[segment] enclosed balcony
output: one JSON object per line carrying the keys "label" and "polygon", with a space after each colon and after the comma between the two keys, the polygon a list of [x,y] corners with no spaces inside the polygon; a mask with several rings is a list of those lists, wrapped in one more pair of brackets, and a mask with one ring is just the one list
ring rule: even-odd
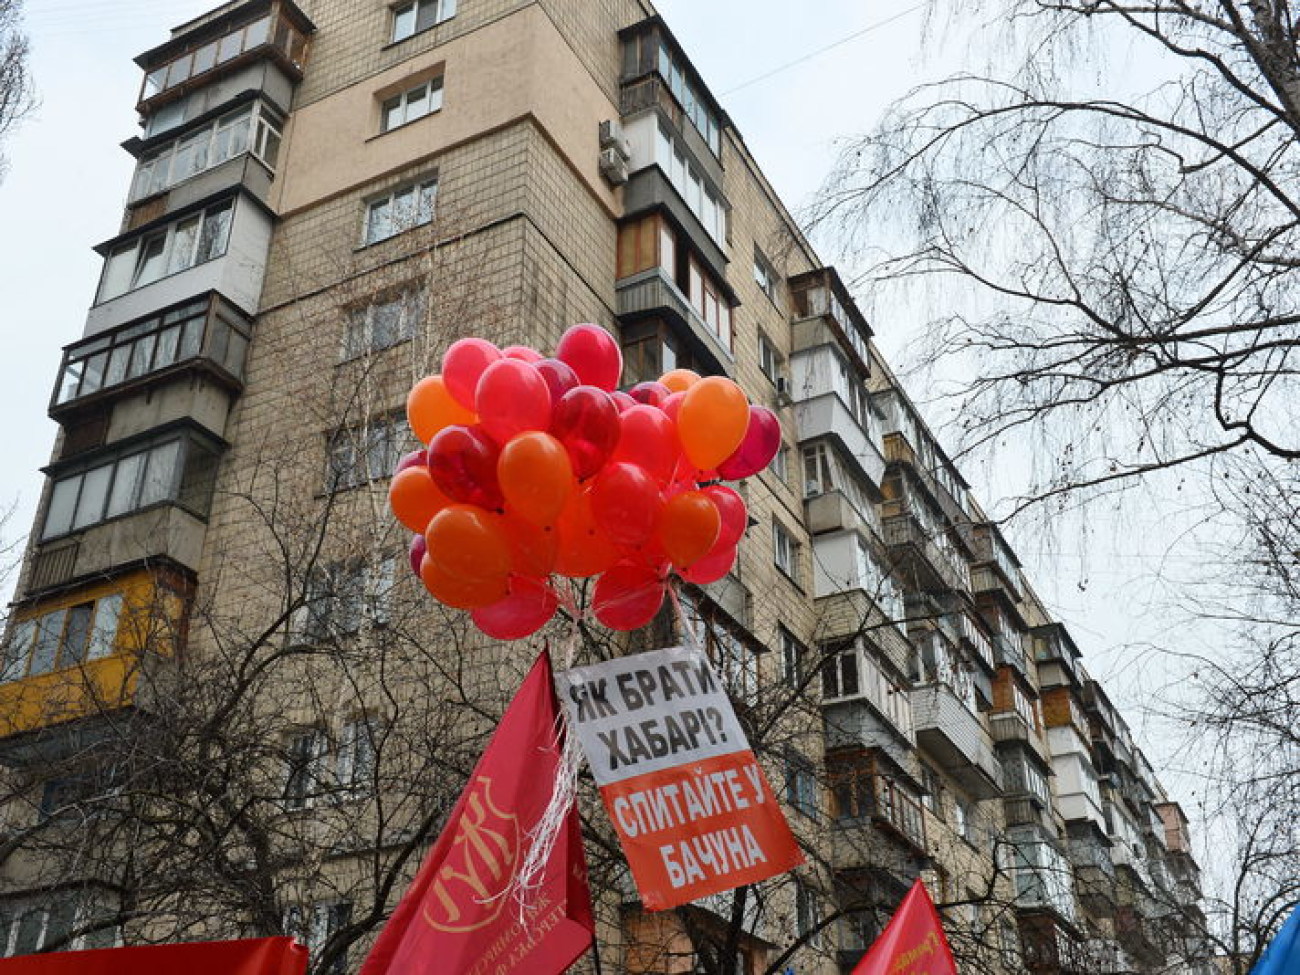
{"label": "enclosed balcony", "polygon": [[1030,632],[1030,638],[1037,667],[1040,685],[1046,688],[1061,686],[1079,687],[1082,679],[1081,655],[1065,627],[1057,622],[1046,626],[1037,627]]}
{"label": "enclosed balcony", "polygon": [[967,590],[971,587],[968,565],[957,551],[940,521],[920,503],[905,497],[886,500],[883,509],[883,539],[898,572],[918,591],[951,590]]}
{"label": "enclosed balcony", "polygon": [[973,695],[960,694],[948,682],[933,682],[913,689],[911,693],[912,713],[918,745],[927,752],[967,790],[975,797],[983,799],[998,797],[1002,791],[1002,770],[994,752],[992,741],[969,704],[973,702]]}
{"label": "enclosed balcony", "polygon": [[1000,594],[1011,603],[1019,603],[1022,597],[1022,585],[1021,568],[1018,560],[995,526],[990,523],[967,525],[964,530],[968,547],[972,553],[975,566],[972,572],[972,589],[976,592],[987,592]]}
{"label": "enclosed balcony", "polygon": [[793,335],[794,341],[793,349],[797,352],[833,343],[852,365],[862,380],[871,375],[870,327],[835,270],[827,267],[792,277],[788,282],[794,307]]}
{"label": "enclosed balcony", "polygon": [[[183,641],[188,589],[184,576],[158,571],[142,571],[17,608],[4,646],[3,669],[0,673],[0,740],[69,722],[101,716],[140,704],[144,677],[152,663],[173,656]],[[0,748],[0,755],[12,758],[8,742]]]}
{"label": "enclosed balcony", "polygon": [[885,455],[888,463],[918,479],[924,488],[950,521],[957,525],[969,520],[969,487],[900,389],[890,388],[873,393],[873,401],[882,416]]}

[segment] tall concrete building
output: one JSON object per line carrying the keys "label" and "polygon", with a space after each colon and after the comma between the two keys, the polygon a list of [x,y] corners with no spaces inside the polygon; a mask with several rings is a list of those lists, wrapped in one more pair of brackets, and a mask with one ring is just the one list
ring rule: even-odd
{"label": "tall concrete building", "polygon": [[[538,646],[488,646],[455,614],[438,609],[404,568],[406,537],[386,513],[387,475],[412,442],[401,411],[407,389],[463,334],[550,348],[570,323],[596,321],[621,338],[628,385],[678,366],[732,377],[781,416],[786,441],[771,468],[742,486],[753,516],[735,571],[630,638],[637,649],[698,638],[714,658],[809,858],[806,867],[745,892],[659,915],[642,911],[592,796],[584,795],[602,972],[849,972],[916,876],[927,879],[965,972],[1100,973],[1197,971],[1203,921],[1186,823],[1059,619],[1053,619],[873,343],[873,331],[839,276],[816,256],[664,21],[642,0],[232,0],[141,54],[140,131],[122,145],[138,161],[120,228],[97,247],[104,264],[94,303],[58,369],[49,412],[61,427],[6,636],[0,686],[0,954],[291,931],[312,945],[314,972],[352,972],[428,846],[502,705]],[[547,633],[558,657],[584,660],[629,646],[596,628],[559,622]]]}

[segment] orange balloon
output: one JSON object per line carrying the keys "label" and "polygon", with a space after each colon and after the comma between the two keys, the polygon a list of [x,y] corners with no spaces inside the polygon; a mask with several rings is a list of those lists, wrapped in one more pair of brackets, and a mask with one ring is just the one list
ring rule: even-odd
{"label": "orange balloon", "polygon": [[686,369],[674,369],[662,375],[658,381],[672,392],[685,392],[701,380],[700,375],[692,370]]}
{"label": "orange balloon", "polygon": [[425,533],[428,556],[444,574],[469,580],[482,580],[505,577],[512,569],[512,553],[510,543],[499,517],[471,505],[456,504],[443,509],[431,520]]}
{"label": "orange balloon", "polygon": [[747,397],[735,383],[725,377],[709,376],[692,385],[683,398],[677,418],[678,435],[687,458],[694,466],[702,470],[711,470],[732,455],[742,442],[749,424],[750,412]]}
{"label": "orange balloon", "polygon": [[443,379],[439,374],[422,379],[412,389],[407,398],[407,415],[408,421],[417,438],[427,445],[439,431],[449,426],[457,425],[470,426],[477,422],[477,415],[457,402],[450,394]]}
{"label": "orange balloon", "polygon": [[539,578],[544,578],[553,571],[558,555],[560,543],[559,530],[552,526],[540,526],[532,523],[519,516],[507,513],[502,519],[502,526],[510,543],[512,554],[512,571],[518,575]]}
{"label": "orange balloon", "polygon": [[701,491],[685,491],[669,499],[661,510],[656,529],[656,534],[668,558],[677,567],[692,565],[710,551],[717,540],[721,526],[720,513],[711,499]]}
{"label": "orange balloon", "polygon": [[508,577],[504,576],[484,579],[469,579],[445,572],[427,554],[422,561],[420,575],[425,587],[436,599],[453,608],[471,610],[492,605],[508,596]]}
{"label": "orange balloon", "polygon": [[453,503],[437,487],[426,466],[405,468],[394,476],[389,486],[389,500],[391,509],[399,521],[413,532],[424,533],[432,518],[440,511]]}
{"label": "orange balloon", "polygon": [[607,536],[598,529],[591,511],[590,489],[574,492],[558,522],[559,549],[554,569],[557,573],[574,578],[583,578],[601,573],[621,558],[621,553]]}
{"label": "orange balloon", "polygon": [[498,481],[509,508],[523,518],[537,525],[552,525],[564,508],[575,487],[575,479],[569,454],[561,442],[547,433],[539,431],[527,431],[514,436],[501,451],[497,466]]}

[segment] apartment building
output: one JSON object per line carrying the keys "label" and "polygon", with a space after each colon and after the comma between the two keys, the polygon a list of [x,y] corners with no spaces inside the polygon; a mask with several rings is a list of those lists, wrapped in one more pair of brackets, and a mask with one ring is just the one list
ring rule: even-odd
{"label": "apartment building", "polygon": [[[668,27],[645,0],[231,0],[141,54],[140,131],[123,146],[138,162],[119,231],[96,247],[105,260],[95,302],[60,364],[49,409],[60,429],[4,645],[0,685],[3,854],[0,858],[0,954],[290,931],[312,945],[314,972],[352,972],[422,854],[534,647],[484,645],[457,615],[439,611],[404,570],[406,540],[384,510],[388,474],[412,443],[401,413],[406,391],[463,334],[550,348],[568,324],[593,320],[621,337],[629,385],[677,367],[730,376],[781,416],[787,440],[772,467],[743,485],[753,518],[736,570],[713,587],[682,587],[682,607],[608,652],[697,638],[714,657],[809,858],[797,873],[669,915],[643,912],[619,860],[591,846],[601,971],[651,974],[704,971],[831,973],[850,971],[917,875],[928,881],[965,972],[1097,973],[1195,971],[1201,958],[1198,876],[1184,813],[1167,795],[1060,620],[1053,619],[873,342],[873,330],[838,274],[816,256]],[[559,623],[548,634],[560,658],[593,652]]]}

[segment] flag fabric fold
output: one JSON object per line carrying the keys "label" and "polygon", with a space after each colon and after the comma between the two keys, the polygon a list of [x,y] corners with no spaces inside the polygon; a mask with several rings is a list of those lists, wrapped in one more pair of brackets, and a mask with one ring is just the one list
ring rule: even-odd
{"label": "flag fabric fold", "polygon": [[854,969],[852,975],[957,975],[957,969],[939,917],[923,882],[918,878],[881,934]]}
{"label": "flag fabric fold", "polygon": [[1294,975],[1300,971],[1300,907],[1296,907],[1252,970],[1250,975]]}
{"label": "flag fabric fold", "polygon": [[361,967],[360,975],[559,975],[592,945],[594,925],[576,805],[572,805],[544,869],[520,905],[512,885],[528,852],[533,832],[550,802],[563,752],[563,733],[548,654],[542,652],[508,708],[434,846]]}
{"label": "flag fabric fold", "polygon": [[172,975],[181,971],[188,975],[305,975],[308,963],[308,950],[287,937],[218,942],[204,942],[40,954],[0,960],[0,975]]}

